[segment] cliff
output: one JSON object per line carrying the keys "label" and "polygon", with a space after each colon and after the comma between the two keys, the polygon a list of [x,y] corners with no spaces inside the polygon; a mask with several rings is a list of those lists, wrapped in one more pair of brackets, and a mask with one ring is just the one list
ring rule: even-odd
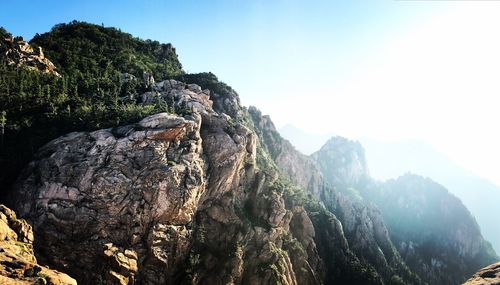
{"label": "cliff", "polygon": [[[367,176],[367,170],[361,168],[365,163],[357,161],[355,168],[350,165],[351,160],[343,159],[331,162],[339,172],[332,176],[327,171],[321,171],[321,165],[312,158],[304,155],[299,152],[287,141],[281,137],[268,117],[263,116],[256,108],[250,108],[250,112],[255,123],[261,129],[256,133],[262,133],[261,140],[266,149],[274,149],[274,158],[279,169],[289,179],[310,193],[312,199],[319,201],[325,209],[342,227],[342,239],[346,239],[346,245],[350,252],[366,265],[370,267],[373,273],[380,281],[386,284],[423,284],[426,280],[422,280],[407,267],[391,241],[381,213],[375,206],[360,201],[358,192],[349,191],[339,182],[353,179],[357,181]],[[351,153],[351,147],[334,147],[332,153],[341,153],[344,149],[348,157],[358,157],[356,153]],[[335,177],[339,180],[329,181],[324,177]],[[328,155],[323,158],[328,161]],[[329,161],[324,165],[330,165]]]}
{"label": "cliff", "polygon": [[[21,214],[32,222],[35,233],[40,239],[37,249],[45,261],[72,274],[83,284],[92,284],[97,280],[117,284],[159,284],[172,283],[225,284],[229,283],[264,284],[279,282],[286,284],[319,284],[323,278],[322,264],[313,240],[314,232],[309,218],[301,205],[284,203],[283,190],[275,187],[278,174],[260,172],[256,166],[256,137],[248,128],[229,117],[212,109],[208,93],[195,85],[188,85],[170,80],[155,84],[158,95],[174,102],[177,108],[183,108],[184,115],[162,113],[145,118],[136,124],[91,132],[72,133],[51,142],[43,147],[18,181],[13,197],[14,204]],[[302,229],[295,234],[290,228],[291,223]]]}

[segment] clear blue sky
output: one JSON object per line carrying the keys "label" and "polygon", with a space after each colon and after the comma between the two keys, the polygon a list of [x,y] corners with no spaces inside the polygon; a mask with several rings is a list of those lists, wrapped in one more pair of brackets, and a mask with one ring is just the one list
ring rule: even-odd
{"label": "clear blue sky", "polygon": [[30,39],[37,33],[48,32],[53,25],[75,19],[119,28],[136,36],[174,43],[186,71],[190,72],[211,71],[241,92],[243,102],[257,104],[272,94],[282,96],[273,86],[286,84],[304,77],[304,73],[321,73],[342,74],[351,63],[346,62],[345,53],[356,54],[357,50],[371,48],[377,44],[386,29],[396,30],[409,24],[423,9],[411,3],[396,4],[391,0],[308,1],[286,0],[232,0],[196,1],[192,0],[162,1],[155,0],[137,1],[118,0],[63,1],[47,0],[43,1],[3,1],[0,16],[0,24],[12,33]]}
{"label": "clear blue sky", "polygon": [[271,116],[278,125],[291,124],[310,131],[331,132],[350,137],[364,136],[379,139],[420,139],[428,142],[460,163],[500,184],[498,173],[500,135],[497,131],[500,114],[497,110],[500,72],[500,41],[496,35],[500,26],[500,1],[406,1],[384,0],[223,0],[132,1],[120,0],[54,1],[3,1],[0,13],[0,24],[12,33],[29,39],[36,33],[47,32],[55,24],[76,19],[119,28],[136,36],[173,43],[187,72],[211,71],[238,91],[245,105],[255,105]]}

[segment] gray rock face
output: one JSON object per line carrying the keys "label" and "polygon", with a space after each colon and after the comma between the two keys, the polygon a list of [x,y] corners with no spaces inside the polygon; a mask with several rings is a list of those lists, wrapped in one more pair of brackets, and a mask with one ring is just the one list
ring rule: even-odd
{"label": "gray rock face", "polygon": [[[77,275],[96,280],[90,271],[102,275],[99,268],[93,268],[101,257],[95,252],[104,244],[111,243],[125,246],[139,253],[144,267],[150,262],[161,260],[154,249],[159,238],[155,233],[158,228],[172,226],[184,226],[192,220],[199,200],[206,187],[205,162],[201,157],[200,116],[192,120],[163,113],[146,118],[135,125],[121,127],[115,130],[109,129],[86,133],[73,133],[53,141],[41,149],[38,155],[40,160],[30,165],[18,191],[20,198],[32,197],[29,201],[18,201],[19,212],[33,222],[36,233],[49,244],[55,243],[60,244],[60,248],[45,247],[45,255],[53,263],[63,267],[70,265]],[[149,278],[165,280],[170,272],[158,272],[156,276],[144,276],[144,281]],[[185,255],[181,246],[172,258]],[[74,248],[74,244],[81,244],[83,248]]]}
{"label": "gray rock face", "polygon": [[[159,97],[183,108],[184,116],[162,113],[145,118],[136,124],[91,132],[70,133],[51,142],[43,147],[18,181],[13,201],[21,215],[31,222],[38,240],[39,255],[47,262],[74,275],[82,285],[103,282],[109,284],[171,284],[182,283],[209,284],[267,284],[279,282],[285,284],[321,284],[322,264],[313,241],[314,234],[309,217],[301,206],[285,204],[282,190],[278,191],[272,186],[278,177],[278,173],[265,173],[256,168],[256,136],[251,130],[224,114],[214,112],[207,93],[198,87],[171,80],[155,83],[154,87]],[[305,230],[290,232],[291,222]],[[146,105],[151,94],[144,95]]]}
{"label": "gray rock face", "polygon": [[359,142],[350,141],[347,139],[340,137],[333,137],[325,143],[325,145],[318,151],[312,154],[311,157],[316,163],[328,182],[332,185],[339,187],[352,187],[369,178],[369,174],[365,156],[364,150]]}
{"label": "gray rock face", "polygon": [[262,147],[266,149],[283,174],[293,182],[318,196],[325,186],[325,181],[316,164],[313,160],[297,151],[291,143],[281,137],[277,131],[273,123],[269,117],[264,115],[255,107],[250,107],[248,112],[254,124],[257,133],[262,142]]}

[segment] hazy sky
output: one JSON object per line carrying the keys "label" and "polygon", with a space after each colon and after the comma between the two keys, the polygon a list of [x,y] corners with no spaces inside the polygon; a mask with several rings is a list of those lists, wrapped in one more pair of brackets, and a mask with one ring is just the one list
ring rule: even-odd
{"label": "hazy sky", "polygon": [[316,132],[332,132],[349,137],[371,137],[379,140],[420,139],[426,141],[465,167],[500,184],[500,173],[497,166],[500,161],[499,103],[500,83],[500,1],[404,1],[382,0],[296,1],[292,0],[162,1],[2,1],[0,24],[14,34],[30,38],[37,32],[46,32],[56,23],[78,19],[120,28],[137,36],[175,44],[186,72],[213,71],[224,81],[238,90],[245,105],[255,105],[271,116],[278,126],[290,123],[300,128]]}

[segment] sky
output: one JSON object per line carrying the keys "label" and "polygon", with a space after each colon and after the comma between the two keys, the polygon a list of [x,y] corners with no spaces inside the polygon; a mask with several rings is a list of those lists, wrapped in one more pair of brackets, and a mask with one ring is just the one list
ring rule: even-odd
{"label": "sky", "polygon": [[119,28],[136,36],[173,43],[187,72],[211,71],[238,91],[244,105],[255,105],[272,118],[278,127],[288,124],[317,133],[334,133],[351,138],[366,137],[384,141],[414,139],[425,141],[464,167],[500,185],[500,174],[497,165],[500,160],[499,104],[500,84],[500,1],[471,1],[321,0],[253,0],[197,1],[191,0],[165,1],[101,1],[3,1],[0,13],[0,24],[12,33],[29,39],[36,33],[47,32],[55,24],[76,19]]}

